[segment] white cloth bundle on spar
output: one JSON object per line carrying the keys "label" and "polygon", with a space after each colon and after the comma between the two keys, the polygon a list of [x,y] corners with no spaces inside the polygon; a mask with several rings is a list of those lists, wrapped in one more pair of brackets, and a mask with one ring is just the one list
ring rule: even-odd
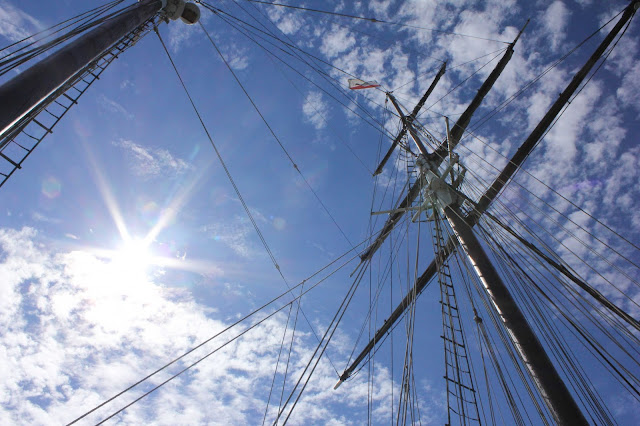
{"label": "white cloth bundle on spar", "polygon": [[359,79],[354,79],[348,79],[349,87],[352,90],[356,90],[372,88],[378,87],[381,85],[374,81],[366,81]]}

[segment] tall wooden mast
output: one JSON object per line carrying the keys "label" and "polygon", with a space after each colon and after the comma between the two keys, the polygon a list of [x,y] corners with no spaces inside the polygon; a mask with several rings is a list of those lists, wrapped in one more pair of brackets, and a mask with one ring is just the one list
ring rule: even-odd
{"label": "tall wooden mast", "polygon": [[[482,196],[472,212],[466,217],[455,203],[442,205],[442,209],[456,236],[456,240],[449,240],[442,252],[435,253],[435,258],[407,295],[351,365],[344,371],[337,386],[349,377],[358,365],[393,326],[437,272],[437,266],[452,253],[459,244],[471,262],[488,294],[493,305],[505,325],[516,348],[555,420],[559,424],[587,424],[586,419],[505,285],[475,235],[472,229],[496,197],[513,176],[605,51],[640,6],[640,1],[634,0],[626,8],[620,19],[562,93],[527,139],[523,143],[505,168]],[[506,65],[512,54],[516,38],[496,68],[485,82],[472,102],[453,128],[448,137],[433,153],[427,153],[412,127],[413,123],[405,118],[393,96],[389,96],[403,121],[403,130],[411,135],[422,155],[430,164],[431,170],[437,174],[437,169],[460,140],[472,116]],[[378,238],[361,256],[363,261],[368,260],[381,245],[401,217],[411,205],[420,192],[420,186],[425,183],[420,179],[411,187],[407,196],[391,214]],[[452,195],[456,195],[455,188],[450,188]]]}

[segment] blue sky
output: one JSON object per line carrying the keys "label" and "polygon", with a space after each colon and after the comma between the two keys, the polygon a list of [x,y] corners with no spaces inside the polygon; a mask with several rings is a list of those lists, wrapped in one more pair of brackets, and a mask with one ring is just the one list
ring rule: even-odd
{"label": "blue sky", "polygon": [[[194,113],[155,34],[150,34],[115,61],[0,191],[0,384],[0,423],[66,423],[287,289],[260,241]],[[393,177],[405,167],[400,160],[391,161],[377,181],[371,176],[380,150],[386,152],[390,141],[300,75],[273,59],[206,9],[202,12],[203,23],[303,175],[303,179],[254,110],[200,28],[173,21],[159,29],[228,168],[289,285],[294,285],[368,238],[372,195],[377,206],[387,205],[403,186]],[[350,20],[239,2],[266,25],[265,14],[302,49],[355,76],[378,81],[411,110],[445,59],[450,67],[428,103],[420,123],[442,138],[445,114],[455,121],[498,59],[481,68],[531,19],[512,59],[475,118],[487,114],[623,8],[626,2],[454,0],[444,2],[383,0],[367,2],[304,2],[306,6],[471,35],[477,38]],[[603,66],[528,160],[525,170],[503,195],[504,204],[545,234],[541,238],[560,253],[579,274],[637,317],[639,269],[604,250],[602,240],[638,264],[640,253],[538,182],[542,181],[638,245],[640,224],[640,151],[636,142],[640,109],[640,51],[637,21],[633,24]],[[261,423],[288,313],[288,308],[115,419],[122,424],[252,424]],[[492,177],[525,138],[602,37],[601,33],[481,127],[471,126],[476,137],[464,138],[459,152],[473,175],[467,178],[475,186]],[[363,424],[367,418],[367,378],[364,372],[335,392],[336,373],[325,356],[291,418],[293,424]],[[415,370],[422,422],[442,423],[445,418],[442,372],[441,321],[436,288],[430,288],[416,305]],[[53,2],[0,0],[0,41],[3,46],[101,3],[72,0]],[[392,398],[397,401],[402,363],[391,368],[390,353],[398,360],[404,346],[400,330],[393,349],[385,345],[376,358],[372,418],[375,424],[389,421]],[[319,335],[323,333],[351,283],[352,262],[303,298],[303,311]],[[369,308],[369,283],[363,283],[326,353],[341,373]],[[630,425],[640,414],[640,407],[605,374],[592,373],[616,421]],[[317,343],[307,323],[300,319],[292,357],[293,378],[301,372]],[[384,111],[384,92],[346,93],[361,104],[393,134],[399,122]],[[300,73],[347,104],[348,99],[309,68],[288,56],[281,56]],[[420,247],[419,272],[432,260],[429,232],[416,244],[418,230],[411,229],[409,249]],[[380,325],[402,293],[403,282],[376,309],[376,324]],[[138,391],[103,408],[86,421],[96,423],[138,395]],[[244,21],[252,19],[231,0],[211,3]],[[348,75],[322,65],[323,70],[346,89]],[[188,359],[194,360],[217,347],[214,341]],[[404,260],[398,280],[415,272]],[[618,283],[627,299],[605,280]],[[461,88],[451,90],[480,68]],[[340,227],[328,216],[310,186]],[[585,358],[584,367],[598,364]]]}

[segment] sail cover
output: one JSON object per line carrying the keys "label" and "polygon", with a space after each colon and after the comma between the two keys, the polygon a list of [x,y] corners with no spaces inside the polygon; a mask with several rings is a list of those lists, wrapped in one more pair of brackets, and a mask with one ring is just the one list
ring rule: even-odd
{"label": "sail cover", "polygon": [[372,88],[379,87],[380,85],[375,81],[366,81],[359,79],[354,79],[348,79],[349,87],[352,90],[356,90]]}

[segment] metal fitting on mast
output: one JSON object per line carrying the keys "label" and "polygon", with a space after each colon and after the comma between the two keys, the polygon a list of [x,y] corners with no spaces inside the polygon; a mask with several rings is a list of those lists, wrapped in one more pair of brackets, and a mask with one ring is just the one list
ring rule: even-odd
{"label": "metal fitting on mast", "polygon": [[176,20],[180,19],[183,22],[189,25],[195,24],[199,21],[201,13],[199,8],[194,2],[186,2],[183,0],[162,0],[162,8],[164,12],[166,20]]}

